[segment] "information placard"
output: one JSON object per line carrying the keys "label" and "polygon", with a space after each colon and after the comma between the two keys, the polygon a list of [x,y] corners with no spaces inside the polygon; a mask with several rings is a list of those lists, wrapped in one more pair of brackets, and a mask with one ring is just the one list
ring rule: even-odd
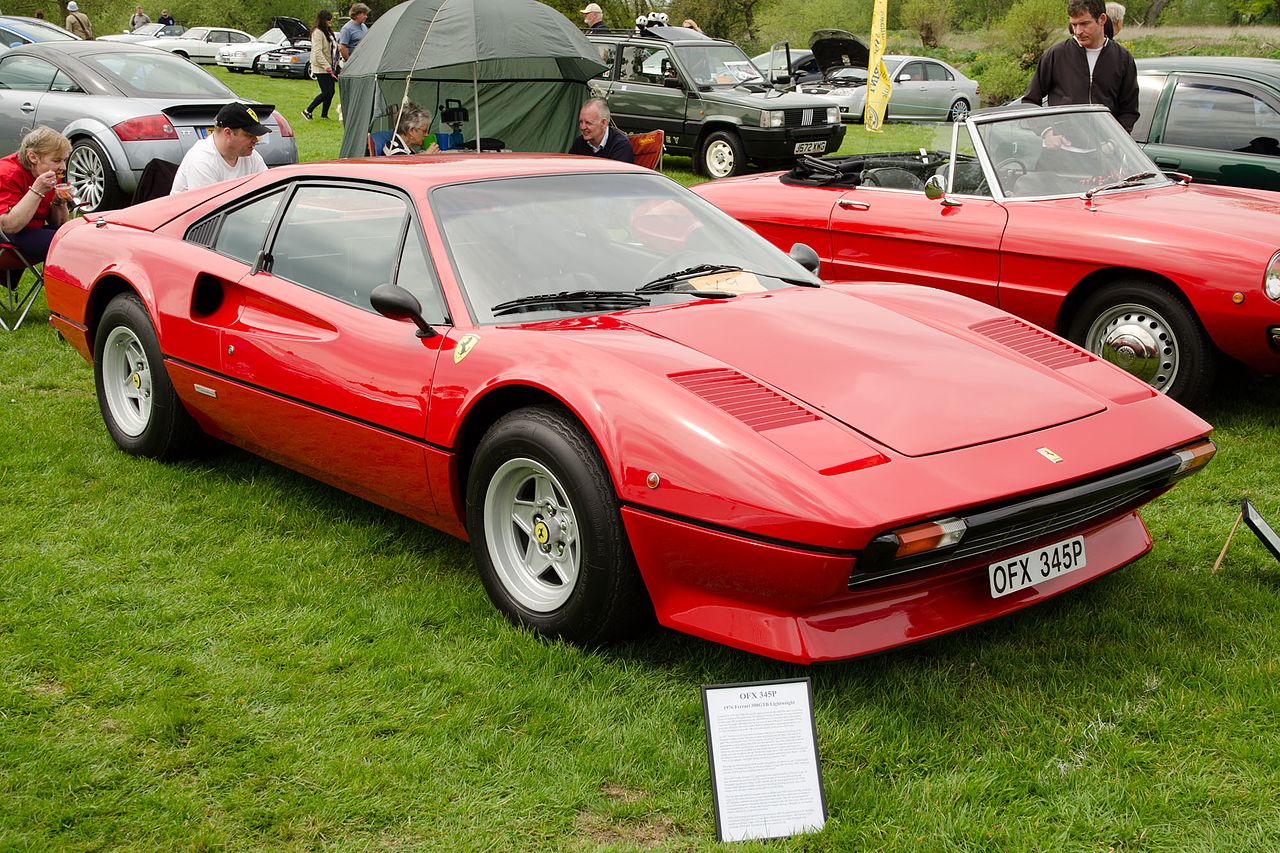
{"label": "information placard", "polygon": [[812,707],[811,681],[806,679],[703,686],[703,698],[717,835],[720,842],[781,837],[823,829],[826,816]]}

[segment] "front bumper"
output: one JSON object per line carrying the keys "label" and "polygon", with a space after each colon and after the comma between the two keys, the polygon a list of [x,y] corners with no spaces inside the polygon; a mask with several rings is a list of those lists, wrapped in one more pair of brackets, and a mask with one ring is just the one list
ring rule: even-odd
{"label": "front bumper", "polygon": [[760,161],[787,161],[806,154],[834,154],[841,146],[845,133],[844,125],[822,125],[794,128],[771,128],[743,127],[739,129],[748,159]]}

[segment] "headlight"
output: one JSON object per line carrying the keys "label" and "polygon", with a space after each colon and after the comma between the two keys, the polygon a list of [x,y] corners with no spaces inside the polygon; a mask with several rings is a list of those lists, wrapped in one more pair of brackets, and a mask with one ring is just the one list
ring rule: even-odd
{"label": "headlight", "polygon": [[827,123],[834,124],[840,123],[840,110],[838,106],[833,106],[828,108],[827,113]]}
{"label": "headlight", "polygon": [[761,127],[784,127],[784,111],[780,110],[762,110],[760,116],[760,123]]}
{"label": "headlight", "polygon": [[1278,252],[1271,258],[1264,276],[1264,291],[1267,296],[1274,301],[1280,301],[1280,252]]}

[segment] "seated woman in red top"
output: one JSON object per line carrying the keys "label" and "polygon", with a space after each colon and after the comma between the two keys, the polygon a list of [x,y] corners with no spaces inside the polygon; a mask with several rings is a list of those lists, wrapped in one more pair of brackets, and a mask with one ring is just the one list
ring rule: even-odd
{"label": "seated woman in red top", "polygon": [[64,171],[71,146],[66,137],[51,128],[38,126],[25,135],[15,153],[0,159],[0,230],[5,238],[15,244],[32,264],[45,260],[54,232],[68,219],[68,199],[55,194],[55,187]]}

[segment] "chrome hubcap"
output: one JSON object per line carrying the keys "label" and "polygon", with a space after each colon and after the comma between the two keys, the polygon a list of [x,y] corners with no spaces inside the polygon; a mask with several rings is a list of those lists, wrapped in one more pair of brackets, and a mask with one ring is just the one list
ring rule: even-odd
{"label": "chrome hubcap", "polygon": [[84,210],[96,210],[103,198],[105,186],[104,164],[94,151],[85,145],[73,149],[69,156],[66,169],[68,183],[72,184],[74,195]]}
{"label": "chrome hubcap", "polygon": [[1178,343],[1166,320],[1148,307],[1135,304],[1124,304],[1110,308],[1095,320],[1090,327],[1086,342],[1087,349],[1160,390],[1167,390],[1176,378],[1180,362]]}
{"label": "chrome hubcap", "polygon": [[485,533],[494,567],[504,588],[521,607],[537,613],[549,613],[564,605],[572,595],[580,572],[582,544],[578,534],[576,515],[565,491],[553,474],[542,463],[526,458],[507,460],[494,474],[485,497],[484,515]]}
{"label": "chrome hubcap", "polygon": [[117,327],[109,334],[102,356],[102,373],[104,394],[109,411],[117,427],[128,436],[137,437],[147,428],[152,411],[153,386],[149,364],[140,340],[132,331],[124,327]]}

